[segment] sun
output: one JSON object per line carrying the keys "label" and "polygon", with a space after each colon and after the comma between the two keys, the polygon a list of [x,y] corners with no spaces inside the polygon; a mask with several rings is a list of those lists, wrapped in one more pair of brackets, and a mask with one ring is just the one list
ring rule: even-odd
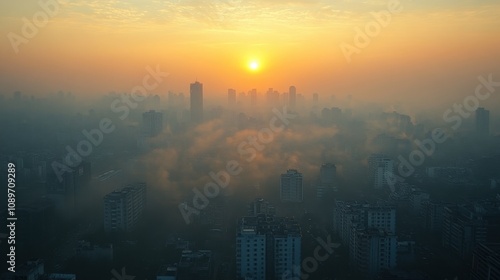
{"label": "sun", "polygon": [[256,60],[251,60],[248,64],[248,68],[252,71],[258,71],[260,67],[260,65],[258,61]]}

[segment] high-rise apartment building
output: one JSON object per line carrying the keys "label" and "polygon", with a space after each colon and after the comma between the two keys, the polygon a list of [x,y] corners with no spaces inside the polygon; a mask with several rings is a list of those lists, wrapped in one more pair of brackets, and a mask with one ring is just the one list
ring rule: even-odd
{"label": "high-rise apartment building", "polygon": [[289,106],[292,108],[290,109],[294,109],[296,108],[297,96],[296,91],[296,87],[294,86],[290,86],[289,89],[289,93],[288,97],[289,101]]}
{"label": "high-rise apartment building", "polygon": [[394,161],[387,156],[378,154],[370,155],[369,162],[369,179],[374,189],[382,189],[386,187],[390,187],[390,180],[393,176],[394,172]]}
{"label": "high-rise apartment building", "polygon": [[336,168],[335,164],[331,163],[323,163],[320,169],[320,174],[318,182],[316,188],[316,194],[317,198],[321,198],[325,196],[326,194],[335,192],[337,191],[336,180]]}
{"label": "high-rise apartment building", "polygon": [[300,228],[297,222],[291,218],[277,217],[262,214],[252,217],[244,217],[239,220],[236,241],[236,253],[237,277],[244,279],[262,280],[269,279],[283,279],[283,275],[292,273],[296,267],[300,267],[301,261],[301,233]]}
{"label": "high-rise apartment building", "polygon": [[370,278],[376,277],[381,272],[384,270],[390,270],[396,268],[397,254],[397,236],[393,233],[389,233],[385,230],[373,228],[367,229],[360,228],[355,230],[349,247],[350,251],[349,254],[351,262],[356,266],[359,271]]}
{"label": "high-rise apartment building", "polygon": [[142,130],[143,134],[149,137],[154,137],[158,135],[162,132],[163,128],[163,115],[161,112],[157,112],[153,110],[148,111],[142,114],[143,121],[142,126]]}
{"label": "high-rise apartment building", "polygon": [[104,198],[104,228],[106,232],[122,231],[127,232],[133,230],[137,225],[142,217],[146,202],[146,183],[138,183],[136,184],[127,186],[121,189],[108,194]]}
{"label": "high-rise apartment building", "polygon": [[281,201],[286,202],[303,202],[303,178],[301,173],[294,169],[288,169],[286,174],[281,174],[280,185],[280,197]]}

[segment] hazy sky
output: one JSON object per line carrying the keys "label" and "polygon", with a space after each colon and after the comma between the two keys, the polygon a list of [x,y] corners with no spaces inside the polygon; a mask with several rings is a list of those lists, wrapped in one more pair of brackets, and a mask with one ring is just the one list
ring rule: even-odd
{"label": "hazy sky", "polygon": [[[22,37],[23,17],[33,21],[33,15],[43,10],[36,0],[10,1],[0,1],[0,29],[3,36],[1,41],[0,92],[7,95],[17,89],[27,94],[49,93],[61,90],[82,94],[105,93],[111,91],[128,91],[134,86],[140,84],[146,67],[159,65],[162,70],[171,74],[156,91],[160,93],[170,90],[188,93],[189,83],[197,79],[203,83],[206,95],[223,94],[231,87],[243,92],[255,87],[261,92],[272,86],[282,92],[292,84],[297,86],[298,92],[308,95],[313,93],[342,95],[353,94],[357,97],[375,100],[388,97],[404,100],[422,100],[422,96],[453,98],[465,96],[475,89],[478,75],[493,73],[500,81],[500,2],[496,0],[438,0],[432,1],[400,0],[402,12],[391,14],[390,23],[371,39],[370,43],[347,61],[340,47],[342,43],[353,45],[357,27],[363,29],[374,20],[372,12],[387,10],[389,0],[273,0],[224,0],[216,1],[194,0],[157,0],[111,1],[71,0],[60,1],[59,11],[31,38],[19,45],[17,54],[8,35],[14,33]],[[247,65],[254,59],[259,65],[258,71],[251,71]],[[43,3],[51,0],[39,0]]]}

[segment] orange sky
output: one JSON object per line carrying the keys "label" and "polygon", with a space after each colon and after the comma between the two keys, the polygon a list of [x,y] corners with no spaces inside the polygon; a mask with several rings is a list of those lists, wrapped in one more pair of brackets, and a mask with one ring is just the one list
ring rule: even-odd
{"label": "orange sky", "polygon": [[[400,1],[401,13],[392,13],[390,23],[371,39],[371,43],[352,56],[351,63],[344,56],[340,47],[343,42],[354,46],[355,27],[363,29],[374,19],[371,13],[386,10],[392,0],[348,1],[297,0],[293,1],[233,0],[205,1],[201,0],[139,1],[60,1],[58,12],[25,43],[19,44],[17,54],[9,38],[9,34],[22,35],[23,17],[32,20],[34,14],[44,11],[35,0],[25,0],[21,5],[19,1],[4,1],[0,3],[1,57],[0,93],[8,94],[18,89],[27,94],[44,94],[61,90],[81,94],[105,93],[111,91],[128,91],[140,82],[145,73],[145,67],[159,65],[162,70],[171,74],[155,92],[164,94],[169,90],[188,93],[190,83],[196,79],[203,83],[206,95],[224,94],[229,87],[243,92],[256,87],[261,93],[271,86],[283,92],[292,84],[297,86],[298,92],[308,95],[313,93],[342,95],[353,94],[359,97],[376,100],[382,98],[410,98],[416,94],[425,95],[460,96],[476,84],[478,75],[492,73],[500,77],[500,38],[498,31],[500,24],[500,1],[437,0],[428,5],[417,1]],[[261,65],[258,71],[253,72],[248,69],[248,63],[252,58]],[[57,0],[40,0],[44,3]]]}

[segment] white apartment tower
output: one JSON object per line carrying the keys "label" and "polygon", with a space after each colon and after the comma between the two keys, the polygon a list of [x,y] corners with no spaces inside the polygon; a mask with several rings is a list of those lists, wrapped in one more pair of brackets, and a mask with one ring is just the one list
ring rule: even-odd
{"label": "white apartment tower", "polygon": [[294,267],[300,267],[301,263],[301,233],[299,225],[292,219],[261,214],[253,217],[243,217],[239,222],[236,243],[236,254],[237,276],[241,279],[263,280],[268,279],[283,279],[283,275],[288,275],[295,271]]}

